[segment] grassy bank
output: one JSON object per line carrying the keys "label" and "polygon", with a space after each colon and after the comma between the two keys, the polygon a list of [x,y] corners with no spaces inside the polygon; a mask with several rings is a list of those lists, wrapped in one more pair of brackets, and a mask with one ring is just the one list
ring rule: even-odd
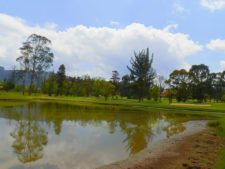
{"label": "grassy bank", "polygon": [[130,106],[134,107],[151,108],[165,109],[178,110],[198,111],[209,112],[216,112],[225,113],[225,103],[221,103],[209,102],[202,104],[197,103],[194,101],[189,101],[184,104],[185,103],[178,103],[174,100],[175,101],[171,104],[170,105],[167,99],[163,99],[159,102],[155,102],[151,100],[144,100],[144,102],[140,103],[137,100],[133,99],[120,98],[116,99],[109,98],[106,102],[103,97],[95,98],[97,97],[74,97],[60,96],[56,97],[54,96],[50,97],[46,95],[38,94],[34,94],[30,96],[25,95],[24,97],[21,93],[11,92],[0,92],[0,102],[8,101],[7,102],[22,101],[25,102],[41,100],[68,102],[79,104],[111,105],[120,106],[126,106],[130,107]]}

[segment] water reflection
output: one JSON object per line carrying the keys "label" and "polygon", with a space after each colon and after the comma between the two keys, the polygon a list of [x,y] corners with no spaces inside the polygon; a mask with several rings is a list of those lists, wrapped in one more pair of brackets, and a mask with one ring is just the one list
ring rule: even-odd
{"label": "water reflection", "polygon": [[[0,143],[0,147],[3,147],[2,152],[9,155],[5,158],[4,154],[0,154],[0,163],[6,168],[27,168],[26,163],[30,163],[29,168],[38,168],[48,166],[51,168],[59,168],[63,169],[72,168],[92,168],[126,158],[130,155],[137,153],[161,139],[167,138],[185,130],[185,127],[180,123],[187,117],[156,113],[133,112],[118,109],[114,107],[102,109],[98,109],[87,107],[76,106],[53,103],[33,103],[24,106],[0,109],[0,118],[11,123],[1,123],[0,127],[13,128],[10,133],[12,141],[6,140]],[[14,154],[10,154],[10,147],[12,147]],[[7,133],[3,134],[3,138],[7,138]],[[14,160],[14,155],[17,157],[17,161]]]}
{"label": "water reflection", "polygon": [[14,140],[12,146],[14,151],[17,156],[18,160],[23,163],[26,163],[33,162],[43,157],[43,150],[44,146],[46,146],[48,141],[47,137],[47,133],[44,129],[40,127],[37,121],[25,120],[19,120],[17,123],[13,132],[11,132],[11,135]]}
{"label": "water reflection", "polygon": [[14,118],[16,121],[14,130],[10,133],[11,137],[13,138],[12,147],[18,159],[21,163],[28,163],[36,161],[42,158],[43,156],[43,152],[44,146],[46,146],[48,142],[47,133],[44,128],[43,129],[37,120],[36,120],[38,116],[37,115],[38,112],[40,112],[39,105],[29,105],[25,106],[22,106],[18,108],[12,109],[6,109],[6,114],[9,110],[11,113],[5,115],[9,115],[8,118]]}

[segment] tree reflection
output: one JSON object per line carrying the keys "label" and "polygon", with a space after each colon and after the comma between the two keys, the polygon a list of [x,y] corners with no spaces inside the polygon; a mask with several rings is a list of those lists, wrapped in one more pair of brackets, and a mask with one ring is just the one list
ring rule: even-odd
{"label": "tree reflection", "polygon": [[153,123],[154,125],[157,121],[157,118],[152,116],[152,118],[147,117],[143,118],[141,118],[138,120],[135,118],[131,118],[130,117],[129,122],[121,122],[120,125],[122,131],[127,135],[125,139],[124,138],[123,143],[126,143],[127,151],[131,152],[129,153],[131,154],[135,154],[144,149],[148,146],[149,139],[150,139],[153,133],[152,129]]}
{"label": "tree reflection", "polygon": [[37,107],[32,107],[28,106],[26,117],[25,119],[17,119],[17,123],[15,128],[13,132],[10,133],[10,134],[14,140],[12,146],[14,151],[17,156],[18,160],[23,163],[27,163],[35,161],[42,158],[43,156],[43,152],[44,146],[46,146],[48,142],[47,133],[40,125],[40,122],[37,121],[32,114],[34,114],[38,112],[39,111]]}
{"label": "tree reflection", "polygon": [[125,140],[123,140],[123,142],[127,142],[127,150],[129,150],[130,154],[135,154],[142,150],[146,148],[148,144],[148,142],[152,133],[151,131],[151,127],[143,126],[139,127],[137,126],[133,128],[126,129],[127,131],[127,136]]}
{"label": "tree reflection", "polygon": [[164,133],[165,131],[166,133],[167,138],[169,138],[174,135],[179,133],[183,132],[186,128],[182,122],[183,122],[186,120],[181,118],[183,117],[178,118],[180,119],[176,118],[169,118],[168,116],[164,115],[162,116],[163,120],[164,120],[168,123],[167,124],[163,129]]}
{"label": "tree reflection", "polygon": [[87,128],[90,126],[94,128],[98,127],[106,129],[109,134],[116,134],[122,132],[125,137],[123,143],[130,154],[135,154],[148,147],[150,141],[160,139],[160,137],[169,137],[185,130],[185,128],[179,119],[185,118],[187,117],[179,117],[176,115],[157,112],[158,113],[148,112],[142,112],[137,115],[137,111],[120,110],[119,108],[109,107],[105,108],[78,106],[66,104],[53,103],[49,102],[40,104],[36,103],[12,109],[8,109],[8,111],[2,111],[3,116],[17,121],[17,125],[15,129],[11,134],[14,140],[13,145],[12,146],[19,160],[23,163],[28,163],[43,158],[43,150],[48,141],[47,132],[39,125],[44,122],[50,129],[54,129],[56,135],[60,136],[64,121],[74,122],[78,127]]}
{"label": "tree reflection", "polygon": [[48,140],[47,139],[47,133],[44,129],[39,126],[38,122],[34,121],[30,121],[20,120],[16,126],[15,130],[11,133],[11,135],[14,139],[12,146],[16,154],[18,159],[23,163],[27,163],[35,161],[42,158],[43,156],[43,149],[45,145],[47,145]]}
{"label": "tree reflection", "polygon": [[187,128],[181,123],[182,124],[171,124],[163,129],[167,134],[167,138],[169,138],[174,135],[182,132]]}

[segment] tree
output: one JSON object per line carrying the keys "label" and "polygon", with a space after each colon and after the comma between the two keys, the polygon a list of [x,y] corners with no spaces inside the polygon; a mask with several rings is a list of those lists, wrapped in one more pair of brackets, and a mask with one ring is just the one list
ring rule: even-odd
{"label": "tree", "polygon": [[94,87],[93,85],[94,91],[96,96],[100,96],[100,95],[104,96],[106,102],[108,98],[108,97],[113,94],[114,90],[115,90],[115,86],[111,83],[104,80],[99,79],[94,82]]}
{"label": "tree", "polygon": [[57,92],[56,76],[54,72],[51,72],[49,75],[47,80],[42,83],[42,92],[48,94],[50,96],[51,96]]}
{"label": "tree", "polygon": [[7,92],[15,88],[15,83],[11,82],[13,81],[7,80],[3,82],[3,90],[7,91]]}
{"label": "tree", "polygon": [[63,94],[65,81],[66,81],[65,68],[64,64],[60,65],[60,66],[56,75],[57,86],[58,90],[57,91],[57,95],[61,95]]}
{"label": "tree", "polygon": [[156,85],[153,85],[153,86],[149,88],[149,92],[151,95],[151,99],[152,97],[154,101],[157,102],[160,96],[160,87]]}
{"label": "tree", "polygon": [[153,80],[155,77],[155,72],[152,67],[153,59],[153,53],[151,58],[149,58],[149,50],[147,47],[147,51],[143,50],[137,54],[138,53],[134,52],[134,58],[131,58],[130,65],[131,63],[131,67],[127,66],[127,67],[130,72],[130,76],[133,83],[135,93],[137,96],[139,100],[139,102],[143,101],[144,95],[145,97],[148,93],[148,90],[150,86],[153,82]]}
{"label": "tree", "polygon": [[165,86],[165,80],[164,76],[160,75],[157,75],[154,81],[156,81],[153,83],[157,84],[157,85],[159,88],[159,92],[160,102],[162,98],[162,94],[164,90]]}
{"label": "tree", "polygon": [[180,69],[182,70],[175,70],[169,75],[169,79],[165,82],[175,91],[176,91],[175,95],[178,102],[182,101],[185,102],[190,94],[189,87],[189,72],[184,69]]}
{"label": "tree", "polygon": [[29,95],[31,94],[35,79],[37,78],[37,74],[46,70],[51,66],[52,66],[52,64],[54,56],[52,52],[51,53],[51,49],[49,46],[51,43],[51,41],[45,37],[39,35],[33,34],[29,36],[20,49],[21,53],[21,56],[16,59],[20,64],[21,68],[24,72],[25,75],[27,71],[30,74]]}
{"label": "tree", "polygon": [[165,95],[168,99],[170,104],[172,103],[173,99],[174,92],[173,89],[166,89],[165,91]]}
{"label": "tree", "polygon": [[132,93],[131,84],[131,80],[129,75],[125,75],[122,77],[122,81],[120,83],[120,92],[121,96],[124,96],[128,98],[131,98]]}
{"label": "tree", "polygon": [[192,95],[193,99],[197,99],[200,102],[202,102],[205,98],[208,93],[207,92],[207,85],[209,77],[209,73],[210,73],[208,66],[204,65],[205,64],[202,64],[198,65],[192,65],[192,66],[189,72],[190,72],[191,87],[192,91]]}
{"label": "tree", "polygon": [[113,97],[114,96],[119,94],[119,80],[120,80],[118,71],[117,70],[113,70],[115,71],[112,71],[112,75],[111,79],[112,83],[115,87],[115,93],[113,93]]}
{"label": "tree", "polygon": [[212,73],[209,74],[209,77],[207,83],[207,90],[209,94],[210,98],[211,100],[211,98],[218,102],[222,97],[225,92],[225,70],[224,72]]}

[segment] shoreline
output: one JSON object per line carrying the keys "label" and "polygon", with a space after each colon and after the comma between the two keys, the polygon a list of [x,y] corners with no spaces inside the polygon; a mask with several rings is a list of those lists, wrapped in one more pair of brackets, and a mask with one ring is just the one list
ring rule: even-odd
{"label": "shoreline", "polygon": [[[187,127],[185,131],[172,137],[168,139],[162,140],[155,144],[150,148],[146,149],[135,155],[133,155],[124,160],[119,161],[111,164],[98,167],[97,169],[163,169],[183,169],[203,169],[205,168],[210,169],[215,165],[219,151],[225,146],[224,139],[220,137],[211,131],[206,125],[208,121],[191,121],[184,123]],[[210,152],[207,156],[204,155]]]}

